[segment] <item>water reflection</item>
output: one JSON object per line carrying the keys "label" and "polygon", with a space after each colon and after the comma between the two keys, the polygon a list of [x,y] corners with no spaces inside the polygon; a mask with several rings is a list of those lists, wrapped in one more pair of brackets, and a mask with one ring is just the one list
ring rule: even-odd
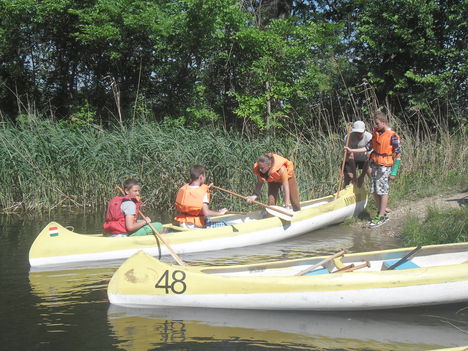
{"label": "water reflection", "polygon": [[87,298],[90,294],[107,289],[107,285],[116,267],[111,267],[101,268],[95,268],[72,270],[44,271],[40,272],[30,272],[29,278],[31,290],[36,296],[40,297],[40,301],[37,306],[43,306],[48,307],[92,303],[97,302]]}
{"label": "water reflection", "polygon": [[[428,350],[440,347],[465,345],[468,341],[468,335],[448,324],[441,324],[440,320],[446,317],[447,309],[432,309],[433,316],[426,315],[427,310],[380,312],[319,313],[315,312],[260,311],[240,310],[174,308],[170,309],[142,309],[126,308],[110,305],[108,312],[108,321],[118,342],[118,346],[126,350],[151,350],[165,344],[178,343],[201,343],[231,340],[251,345],[260,343],[274,347],[328,350],[373,350],[377,351],[392,350]],[[449,309],[461,308],[453,304]]]}
{"label": "water reflection", "polygon": [[[451,306],[412,310],[361,313],[321,313],[182,309],[160,310],[129,310],[109,305],[106,292],[108,282],[121,261],[54,268],[49,270],[30,270],[26,255],[37,233],[51,220],[74,226],[78,233],[94,233],[102,224],[102,214],[94,216],[72,215],[67,212],[62,214],[55,213],[41,219],[16,221],[13,217],[7,219],[0,217],[0,236],[3,240],[0,249],[0,271],[6,310],[2,317],[3,330],[9,337],[2,340],[4,348],[22,350],[115,350],[233,350],[254,351],[270,349],[293,350],[404,350],[415,351],[468,344],[468,308],[458,313],[465,306]],[[344,248],[352,252],[390,248],[400,246],[396,239],[351,230],[344,226],[334,226],[287,241],[236,249],[180,255],[187,263],[211,265],[239,264],[329,254]],[[171,256],[164,256],[163,261],[172,262]],[[29,337],[24,337],[25,327]]]}
{"label": "water reflection", "polygon": [[[271,311],[175,308],[171,309],[135,309],[110,305],[106,313],[111,337],[116,341],[114,346],[126,350],[173,349],[167,345],[179,346],[184,345],[189,349],[205,350],[208,343],[215,349],[221,347],[219,343],[239,343],[245,351],[272,347],[285,349],[332,350],[373,350],[378,351],[403,350],[429,350],[441,347],[468,345],[468,306],[459,304],[439,307],[385,311],[334,313]],[[36,272],[30,272],[29,279],[32,292],[39,298],[35,308],[42,311],[42,324],[49,333],[65,333],[74,327],[76,311],[90,305],[108,306],[106,291],[108,282],[116,267],[108,267]]]}

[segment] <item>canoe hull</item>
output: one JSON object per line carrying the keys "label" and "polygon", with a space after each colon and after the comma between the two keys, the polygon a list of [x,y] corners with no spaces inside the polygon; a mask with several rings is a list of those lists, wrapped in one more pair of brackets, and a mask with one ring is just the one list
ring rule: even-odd
{"label": "canoe hull", "polygon": [[[131,307],[182,307],[269,310],[299,310],[322,311],[354,311],[386,309],[454,303],[467,301],[468,281],[451,283],[422,285],[410,287],[388,288],[377,289],[315,292],[290,293],[250,294],[241,294],[181,296],[160,296],[156,299],[151,295],[137,295],[131,296],[114,294],[109,297],[110,303],[122,306]],[[431,294],[421,296],[421,290],[430,289]],[[229,299],[229,304],[226,304],[226,299]]]}
{"label": "canoe hull", "polygon": [[[331,196],[316,200],[307,208],[296,213],[290,222],[274,217],[237,223],[223,227],[164,234],[164,238],[178,254],[209,251],[263,244],[288,239],[334,224],[339,223],[362,212],[367,202],[367,196],[365,188],[355,188],[350,186],[341,191],[339,196],[336,200]],[[141,250],[152,256],[171,254],[164,245],[159,246],[154,236],[114,238],[106,237],[99,235],[86,235],[74,233],[55,222],[51,222],[40,233],[31,247],[29,254],[29,259],[31,267],[49,266],[85,262],[125,259]],[[53,231],[56,235],[51,237]]]}
{"label": "canoe hull", "polygon": [[[438,265],[401,270],[379,270],[383,262],[407,251],[389,250],[365,254],[353,254],[346,256],[348,260],[372,260],[370,268],[359,271],[344,273],[337,272],[317,275],[299,276],[294,274],[319,259],[304,259],[265,264],[230,267],[191,267],[170,265],[159,261],[141,252],[128,259],[115,273],[109,284],[108,297],[112,304],[135,307],[163,306],[273,310],[295,310],[340,311],[383,309],[453,303],[468,301],[468,243],[454,246],[447,245],[428,247],[435,251],[439,247],[448,248],[452,251],[445,253],[448,258],[445,264],[441,264],[444,255],[426,253],[418,259],[421,264],[433,261]],[[267,273],[267,271],[277,269],[276,273]]]}

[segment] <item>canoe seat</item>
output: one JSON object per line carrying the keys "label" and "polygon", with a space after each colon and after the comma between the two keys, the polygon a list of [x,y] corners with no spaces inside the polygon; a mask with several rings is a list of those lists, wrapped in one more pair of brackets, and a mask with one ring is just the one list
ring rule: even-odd
{"label": "canoe seat", "polygon": [[339,257],[328,262],[323,266],[303,274],[304,275],[313,275],[328,274],[334,270],[335,269],[339,269],[344,267],[344,265]]}
{"label": "canoe seat", "polygon": [[[408,260],[394,268],[394,270],[412,269],[416,268],[420,268],[420,266],[419,266],[410,260]],[[383,262],[382,266],[382,270],[386,270],[387,269],[397,262],[399,261],[399,259],[396,259],[392,260],[387,260]]]}
{"label": "canoe seat", "polygon": [[334,259],[333,258],[333,262],[334,266],[338,269],[341,269],[345,267],[345,266],[339,257]]}
{"label": "canoe seat", "polygon": [[163,227],[163,233],[168,233],[172,231],[189,231],[190,229],[182,227],[172,224],[164,224]]}
{"label": "canoe seat", "polygon": [[329,270],[326,268],[317,268],[317,269],[307,272],[303,274],[304,276],[309,275],[329,274]]}

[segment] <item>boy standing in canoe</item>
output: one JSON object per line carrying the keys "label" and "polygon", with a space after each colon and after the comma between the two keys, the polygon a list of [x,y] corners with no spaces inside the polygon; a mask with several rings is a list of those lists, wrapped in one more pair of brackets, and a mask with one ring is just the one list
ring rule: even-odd
{"label": "boy standing in canoe", "polygon": [[219,216],[225,214],[228,210],[224,208],[218,211],[214,211],[209,208],[210,196],[209,186],[205,184],[206,179],[204,166],[198,165],[194,165],[190,171],[190,176],[191,182],[181,187],[178,192],[176,198],[176,208],[178,211],[178,215],[173,219],[182,227],[192,229],[197,229],[210,227],[206,217],[213,216]]}
{"label": "boy standing in canoe", "polygon": [[[153,232],[151,228],[146,224],[151,223],[150,217],[144,217],[143,220],[137,220],[139,215],[139,211],[141,203],[139,198],[141,190],[141,186],[137,180],[130,178],[125,181],[123,186],[126,196],[116,196],[110,200],[106,214],[106,219],[104,225],[104,231],[114,237],[151,235]],[[153,225],[160,233],[162,229],[162,224],[158,222],[154,222]]]}
{"label": "boy standing in canoe", "polygon": [[388,125],[388,120],[386,115],[381,112],[377,112],[374,116],[374,122],[375,128],[373,132],[371,141],[364,147],[356,149],[344,148],[349,152],[359,152],[372,151],[370,155],[370,162],[372,183],[371,188],[378,210],[376,217],[370,221],[370,227],[378,227],[387,221],[386,208],[388,201],[390,185],[390,181],[396,177],[400,162],[401,153],[400,138]]}
{"label": "boy standing in canoe", "polygon": [[253,171],[258,179],[253,195],[247,197],[248,202],[254,201],[259,195],[264,182],[268,182],[268,205],[276,205],[279,189],[283,187],[283,196],[286,208],[291,208],[295,211],[299,211],[300,209],[299,193],[295,175],[293,162],[279,155],[272,153],[260,155],[253,167]]}

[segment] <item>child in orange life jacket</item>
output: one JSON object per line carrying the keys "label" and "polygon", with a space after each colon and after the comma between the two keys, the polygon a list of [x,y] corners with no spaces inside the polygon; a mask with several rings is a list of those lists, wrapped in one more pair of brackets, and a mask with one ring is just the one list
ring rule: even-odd
{"label": "child in orange life jacket", "polygon": [[260,156],[253,167],[253,171],[258,179],[253,195],[246,197],[247,202],[254,201],[259,195],[264,182],[268,182],[268,205],[276,205],[279,189],[283,186],[285,208],[292,208],[295,212],[300,210],[299,192],[295,177],[294,166],[292,162],[277,154],[269,153]]}
{"label": "child in orange life jacket", "polygon": [[[130,178],[125,181],[123,185],[126,196],[117,196],[110,200],[106,214],[106,219],[104,225],[104,231],[113,237],[132,236],[140,236],[153,234],[152,229],[146,224],[151,223],[151,219],[148,217],[144,217],[143,220],[137,220],[140,207],[141,204],[138,198],[142,189],[138,181]],[[154,222],[153,225],[160,233],[162,229],[162,224],[158,222]]]}
{"label": "child in orange life jacket", "polygon": [[216,211],[209,209],[210,195],[209,188],[205,183],[206,179],[204,166],[196,165],[191,168],[190,173],[191,182],[181,187],[178,192],[176,198],[176,207],[178,213],[174,220],[178,222],[179,226],[191,229],[207,228],[207,216],[217,216],[225,214],[228,210],[226,208]]}
{"label": "child in orange life jacket", "polygon": [[370,221],[370,227],[378,227],[387,221],[386,208],[388,200],[390,184],[389,180],[393,180],[397,174],[400,161],[401,149],[399,136],[389,128],[387,116],[381,112],[377,112],[374,116],[374,122],[375,128],[373,132],[371,141],[363,148],[356,149],[344,148],[351,152],[357,152],[372,151],[370,155],[370,161],[372,184],[371,188],[378,210],[376,217]]}

